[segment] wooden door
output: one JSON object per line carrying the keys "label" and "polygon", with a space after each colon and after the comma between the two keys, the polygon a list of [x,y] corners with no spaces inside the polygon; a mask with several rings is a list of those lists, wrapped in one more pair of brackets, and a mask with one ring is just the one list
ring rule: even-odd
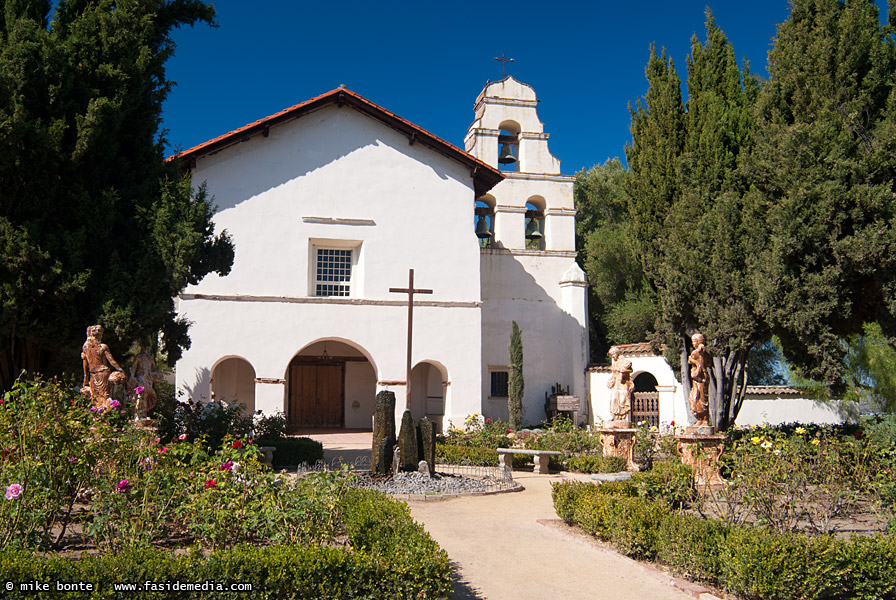
{"label": "wooden door", "polygon": [[289,392],[289,422],[291,426],[307,428],[317,427],[324,428],[340,428],[344,426],[344,364],[319,364],[293,363],[290,367]]}

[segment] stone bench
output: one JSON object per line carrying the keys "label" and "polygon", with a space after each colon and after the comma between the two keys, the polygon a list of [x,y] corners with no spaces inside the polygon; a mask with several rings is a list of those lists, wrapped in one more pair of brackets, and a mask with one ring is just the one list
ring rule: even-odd
{"label": "stone bench", "polygon": [[549,474],[549,460],[550,456],[559,456],[562,452],[545,450],[536,450],[516,448],[512,449],[504,448],[498,448],[499,466],[503,467],[508,470],[512,470],[512,456],[516,454],[533,455],[535,466],[534,472],[537,474]]}
{"label": "stone bench", "polygon": [[258,449],[263,453],[262,463],[268,466],[272,466],[273,462],[273,454],[277,447],[271,446],[264,446]]}

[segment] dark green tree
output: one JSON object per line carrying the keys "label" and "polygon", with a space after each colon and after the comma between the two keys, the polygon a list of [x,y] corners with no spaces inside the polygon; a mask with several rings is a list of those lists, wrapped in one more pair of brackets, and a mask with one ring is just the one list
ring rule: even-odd
{"label": "dark green tree", "polygon": [[508,403],[509,421],[512,429],[517,430],[521,429],[523,425],[523,406],[522,406],[524,391],[523,360],[523,347],[520,328],[514,320],[508,349],[509,353],[510,369],[508,377]]}
{"label": "dark green tree", "polygon": [[182,179],[175,165],[164,161],[165,140],[159,131],[162,104],[171,86],[163,66],[175,48],[170,33],[179,26],[213,22],[214,8],[200,0],[66,0],[5,0],[0,8],[0,190],[0,389],[7,388],[20,371],[55,373],[66,367],[78,369],[77,355],[87,325],[99,322],[107,328],[107,341],[119,356],[137,338],[155,340],[160,331],[169,361],[174,361],[188,344],[187,323],[176,319],[172,297],[213,270],[226,275],[234,257],[228,235],[213,233],[213,207],[202,189],[194,194],[188,179]]}
{"label": "dark green tree", "polygon": [[647,68],[649,91],[632,111],[632,143],[626,150],[632,174],[628,186],[631,227],[645,273],[656,292],[659,306],[655,342],[667,346],[667,359],[681,370],[686,394],[691,386],[686,374],[690,335],[698,330],[705,335],[713,361],[710,373],[710,409],[713,424],[724,430],[734,422],[745,394],[747,366],[750,350],[770,337],[755,307],[755,296],[750,287],[749,261],[756,238],[742,201],[745,184],[738,170],[739,156],[751,146],[752,121],[750,110],[759,86],[746,67],[739,69],[730,43],[707,11],[707,42],[702,43],[694,36],[688,63],[688,101],[685,107],[673,62],[652,48]]}
{"label": "dark green tree", "polygon": [[577,209],[577,246],[579,250],[578,261],[586,273],[589,283],[589,322],[591,357],[594,362],[604,360],[610,345],[644,341],[654,326],[656,307],[636,250],[628,216],[628,197],[625,191],[626,179],[630,173],[617,158],[576,173],[574,196]]}
{"label": "dark green tree", "polygon": [[877,6],[869,0],[793,0],[789,19],[780,25],[769,58],[770,79],[759,95],[755,144],[743,166],[752,188],[747,196],[748,209],[761,219],[764,245],[756,257],[753,281],[759,306],[781,343],[786,359],[800,375],[820,381],[835,393],[844,390],[844,341],[863,332],[864,323],[879,323],[882,335],[891,338],[896,334],[896,87],[896,52],[892,6],[887,27],[881,25]]}

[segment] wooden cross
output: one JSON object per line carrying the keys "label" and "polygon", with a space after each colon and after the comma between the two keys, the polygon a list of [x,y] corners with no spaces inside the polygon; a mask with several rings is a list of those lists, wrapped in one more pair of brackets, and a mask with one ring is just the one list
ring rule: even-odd
{"label": "wooden cross", "polygon": [[506,77],[506,63],[510,62],[514,62],[514,58],[506,58],[505,53],[502,52],[501,57],[496,57],[493,59],[502,63],[502,79]]}
{"label": "wooden cross", "polygon": [[406,375],[406,409],[410,411],[411,405],[411,378],[412,356],[412,341],[413,319],[414,294],[432,294],[434,290],[428,289],[414,289],[414,269],[409,269],[409,279],[408,288],[390,288],[388,292],[408,294],[408,317],[407,340]]}

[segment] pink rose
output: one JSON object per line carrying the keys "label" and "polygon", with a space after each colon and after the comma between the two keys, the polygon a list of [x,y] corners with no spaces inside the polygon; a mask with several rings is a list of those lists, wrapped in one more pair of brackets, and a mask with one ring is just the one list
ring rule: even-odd
{"label": "pink rose", "polygon": [[8,486],[6,490],[5,496],[7,500],[13,500],[18,498],[22,494],[23,490],[23,486],[17,483],[13,483]]}

